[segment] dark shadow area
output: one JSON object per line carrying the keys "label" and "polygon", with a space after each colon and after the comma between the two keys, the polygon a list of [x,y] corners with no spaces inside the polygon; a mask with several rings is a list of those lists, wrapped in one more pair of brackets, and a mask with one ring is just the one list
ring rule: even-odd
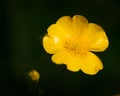
{"label": "dark shadow area", "polygon": [[[65,96],[115,96],[115,94],[120,94],[120,55],[119,57],[120,51],[120,33],[119,29],[120,23],[119,25],[120,19],[120,0],[2,0],[1,7],[2,7],[1,16],[2,16],[1,20],[2,22],[1,35],[0,42],[1,40],[0,63],[0,96]],[[89,22],[93,22],[103,27],[109,39],[110,44],[108,49],[104,52],[100,53],[96,53],[102,60],[104,65],[104,69],[94,76],[87,75],[80,71],[75,73],[71,72],[66,69],[57,76],[44,85],[41,89],[41,85],[57,73],[65,66],[63,65],[58,66],[51,61],[51,55],[45,52],[42,46],[42,40],[43,36],[47,33],[47,28],[52,24],[56,22],[59,17],[67,15],[72,16],[76,14],[82,15],[87,18]],[[41,77],[37,84],[32,82],[28,82],[26,75],[28,71],[33,70],[33,69],[37,70],[40,74]]]}

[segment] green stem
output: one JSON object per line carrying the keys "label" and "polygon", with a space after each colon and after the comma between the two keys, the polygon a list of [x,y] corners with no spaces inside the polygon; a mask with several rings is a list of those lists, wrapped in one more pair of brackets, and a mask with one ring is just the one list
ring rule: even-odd
{"label": "green stem", "polygon": [[50,77],[44,82],[40,85],[40,88],[42,88],[46,85],[52,80],[59,76],[63,71],[64,73],[64,69],[67,67],[63,66],[62,67],[57,73],[52,73],[54,74]]}

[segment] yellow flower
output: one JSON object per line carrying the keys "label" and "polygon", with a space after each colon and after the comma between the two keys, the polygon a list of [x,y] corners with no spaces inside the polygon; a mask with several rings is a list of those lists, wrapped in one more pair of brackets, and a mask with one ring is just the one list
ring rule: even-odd
{"label": "yellow flower", "polygon": [[84,17],[80,15],[76,15],[71,18],[70,16],[64,16],[59,19],[58,20],[55,24],[50,25],[50,26],[47,31],[48,31],[48,34],[44,36],[43,41],[43,46],[47,53],[54,54],[52,57],[52,61],[57,64],[65,64],[68,70],[75,72],[79,71],[80,70],[87,74],[93,75],[97,73],[98,71],[103,69],[103,65],[100,59],[93,53],[91,52],[99,52],[103,51],[108,47],[109,43],[109,42],[104,30],[99,25],[92,23],[88,23],[87,19]]}
{"label": "yellow flower", "polygon": [[28,77],[33,81],[38,81],[40,79],[40,75],[36,70],[32,70],[28,73]]}

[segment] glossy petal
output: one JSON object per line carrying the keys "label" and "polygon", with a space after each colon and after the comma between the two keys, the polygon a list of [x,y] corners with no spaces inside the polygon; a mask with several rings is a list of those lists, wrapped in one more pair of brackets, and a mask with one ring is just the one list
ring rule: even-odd
{"label": "glossy petal", "polygon": [[92,75],[96,74],[98,71],[103,69],[103,66],[101,60],[94,54],[90,52],[89,52],[85,55],[80,55],[82,54],[76,55],[74,55],[68,52],[64,51],[60,52],[59,52],[52,56],[52,61],[57,64],[64,64],[66,65],[68,70],[75,72],[79,71],[81,69],[84,73]]}
{"label": "glossy petal", "polygon": [[69,37],[73,36],[77,36],[75,37],[79,36],[84,33],[85,28],[87,28],[88,24],[88,22],[86,18],[80,15],[76,15],[71,18],[70,16],[64,16],[59,19],[58,20],[56,23],[56,24],[59,29],[63,34],[66,33],[67,35],[66,34],[67,38],[69,35]]}
{"label": "glossy petal", "polygon": [[81,70],[85,73],[88,74],[93,75],[97,73],[98,71],[103,69],[103,65],[101,61],[96,55],[91,52],[88,52],[86,55],[81,58],[82,62]]}
{"label": "glossy petal", "polygon": [[[71,27],[72,29],[72,20],[70,16],[64,16],[60,18],[59,18],[56,23],[56,25],[59,29],[61,33],[60,34],[71,34],[72,30]],[[64,35],[66,36],[68,35]]]}
{"label": "glossy petal", "polygon": [[84,36],[88,39],[85,41],[89,43],[88,44],[89,48],[87,48],[91,51],[97,52],[102,51],[103,51],[107,48],[109,44],[108,39],[106,35],[104,30],[103,30],[101,26],[100,28],[100,26],[93,23],[90,23],[87,30],[85,31],[88,31],[84,34],[87,36]]}
{"label": "glossy petal", "polygon": [[72,30],[73,33],[72,34],[77,37],[78,35],[80,37],[83,33],[84,35],[84,32],[88,25],[88,22],[86,18],[80,15],[75,15],[74,17],[73,15],[72,22],[72,28],[73,32]]}
{"label": "glossy petal", "polygon": [[49,27],[47,30],[49,36],[60,38],[58,39],[62,41],[66,39],[68,33],[66,32],[68,31],[62,30],[66,28],[60,28],[60,26],[56,24],[53,24],[50,26]]}
{"label": "glossy petal", "polygon": [[59,51],[64,49],[62,42],[58,39],[60,38],[49,36],[50,35],[46,35],[45,37],[44,35],[43,42],[43,46],[46,52],[52,54],[53,54]]}
{"label": "glossy petal", "polygon": [[70,53],[66,51],[61,51],[63,52],[59,52],[52,56],[52,61],[57,64],[65,64],[66,65],[68,70],[75,72],[79,71],[80,70],[80,66],[81,62],[80,64],[80,58],[76,56],[75,56]]}

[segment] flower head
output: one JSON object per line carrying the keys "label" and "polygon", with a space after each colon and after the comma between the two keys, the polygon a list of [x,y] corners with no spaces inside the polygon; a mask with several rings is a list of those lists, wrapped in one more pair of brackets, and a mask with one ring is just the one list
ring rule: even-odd
{"label": "flower head", "polygon": [[33,81],[38,81],[40,78],[40,74],[35,70],[31,70],[30,72],[29,70],[28,77]]}
{"label": "flower head", "polygon": [[87,74],[93,75],[97,73],[98,71],[103,69],[103,65],[101,61],[92,51],[95,52],[99,52],[103,51],[108,47],[109,43],[109,42],[104,30],[99,25],[92,23],[88,23],[87,19],[84,17],[80,15],[76,15],[71,18],[70,16],[64,16],[59,19],[58,19],[56,23],[49,26],[48,30],[48,34],[44,36],[43,41],[43,46],[47,53],[52,54],[53,54],[52,59],[53,62],[57,64],[64,64],[66,65],[68,70],[75,72],[79,71],[80,70]]}

